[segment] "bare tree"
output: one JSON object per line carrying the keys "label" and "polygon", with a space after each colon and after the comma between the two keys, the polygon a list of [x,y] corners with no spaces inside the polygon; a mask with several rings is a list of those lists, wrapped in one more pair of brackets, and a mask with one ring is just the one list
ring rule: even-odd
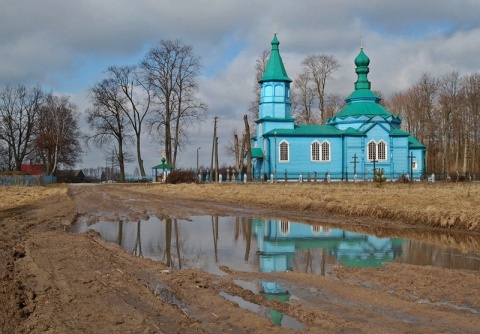
{"label": "bare tree", "polygon": [[29,89],[22,85],[15,87],[8,86],[0,91],[0,139],[4,144],[4,148],[8,155],[6,164],[9,169],[13,169],[20,170],[22,164],[24,160],[28,155],[32,154],[35,148],[34,144],[36,127],[41,105],[45,100],[46,95],[40,86]]}
{"label": "bare tree", "polygon": [[36,138],[36,151],[43,162],[48,175],[54,175],[60,165],[71,167],[81,160],[82,148],[79,139],[81,135],[78,124],[78,120],[77,107],[70,101],[68,96],[64,96],[58,97],[50,94],[42,107],[39,115],[38,128],[38,132]]}
{"label": "bare tree", "polygon": [[144,71],[146,81],[151,88],[155,104],[155,114],[152,119],[151,129],[162,136],[167,163],[176,164],[177,155],[184,143],[188,142],[186,126],[203,121],[207,111],[207,106],[197,97],[198,89],[197,78],[201,69],[200,58],[194,55],[192,46],[183,44],[180,40],[163,40],[155,47],[150,49],[141,63],[141,67]]}
{"label": "bare tree", "polygon": [[232,135],[233,141],[231,141],[224,147],[225,151],[229,156],[233,156],[235,160],[235,170],[239,170],[243,168],[244,153],[245,147],[241,148],[244,143],[243,135],[240,141],[239,138],[238,131],[235,127],[232,132]]}
{"label": "bare tree", "polygon": [[110,145],[112,141],[116,144],[114,150],[120,170],[120,181],[125,183],[125,162],[127,162],[126,156],[125,147],[132,139],[128,128],[127,117],[123,111],[127,102],[126,97],[114,79],[110,78],[101,81],[90,88],[90,100],[93,107],[87,110],[87,120],[90,126],[95,132],[89,139],[92,139],[98,147],[104,147]]}
{"label": "bare tree", "polygon": [[327,99],[325,115],[326,119],[333,117],[334,115],[338,113],[338,112],[345,103],[345,102],[341,96],[337,94],[331,93],[333,94],[327,94]]}
{"label": "bare tree", "polygon": [[108,68],[108,74],[113,82],[114,85],[118,86],[123,94],[125,101],[119,105],[122,109],[135,136],[136,142],[136,146],[137,160],[142,178],[146,175],[141,152],[141,140],[143,124],[150,110],[151,104],[151,93],[150,84],[144,78],[144,74],[136,66],[125,66],[121,67],[113,66]]}
{"label": "bare tree", "polygon": [[245,132],[245,136],[244,140],[245,144],[245,151],[247,159],[247,167],[246,165],[247,171],[247,176],[250,180],[251,178],[251,168],[252,156],[251,152],[250,131],[249,124],[247,115],[244,115]]}
{"label": "bare tree", "polygon": [[0,170],[10,170],[13,168],[12,161],[13,161],[11,151],[4,141],[0,140]]}
{"label": "bare tree", "polygon": [[333,55],[322,55],[312,55],[303,60],[302,64],[303,66],[303,75],[305,75],[312,81],[318,102],[320,114],[320,122],[325,123],[326,88],[326,82],[331,79],[334,73],[340,66],[340,65]]}
{"label": "bare tree", "polygon": [[469,150],[466,153],[465,159],[467,163],[465,168],[467,172],[480,170],[480,73],[475,73],[463,78],[462,83],[462,90],[464,97],[464,106],[467,119],[463,122],[466,126],[468,135],[467,136]]}
{"label": "bare tree", "polygon": [[293,115],[296,117],[299,124],[313,124],[317,123],[319,118],[314,115],[312,108],[315,98],[315,90],[310,79],[309,75],[306,73],[301,73],[295,81],[294,83],[295,91],[296,103],[298,107]]}
{"label": "bare tree", "polygon": [[[461,88],[461,80],[458,72],[451,72],[442,76],[439,81],[439,118],[439,130],[440,148],[443,159],[449,160],[451,159],[451,155],[454,151],[450,149],[452,145],[452,136],[456,133],[461,136],[462,129],[453,129],[460,123],[456,120],[460,115],[459,111],[462,110],[462,102],[463,98]],[[458,153],[458,146],[455,151],[455,169],[458,169],[459,151]]]}
{"label": "bare tree", "polygon": [[[260,91],[261,85],[259,82],[262,78],[265,72],[268,62],[270,54],[270,50],[264,50],[258,57],[255,62],[255,67],[254,65],[255,73],[255,82],[253,92],[255,95],[255,99],[250,103],[249,110],[250,117],[255,120],[259,118],[258,112],[258,108],[260,103]],[[255,131],[254,127],[252,127],[252,131]]]}

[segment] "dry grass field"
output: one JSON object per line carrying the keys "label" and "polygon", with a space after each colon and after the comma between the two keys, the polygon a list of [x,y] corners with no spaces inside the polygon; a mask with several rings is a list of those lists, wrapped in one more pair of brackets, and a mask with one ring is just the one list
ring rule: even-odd
{"label": "dry grass field", "polygon": [[[167,184],[125,185],[141,192],[156,193],[160,196],[174,196],[180,198],[205,200],[265,208],[274,210],[279,209],[294,212],[304,212],[324,214],[339,214],[354,217],[374,218],[398,221],[411,225],[472,231],[480,232],[480,183],[438,183],[418,183],[410,184],[388,183],[379,187],[371,183],[297,183],[227,184],[185,184],[173,185]],[[54,185],[45,187],[0,187],[0,210],[8,209],[28,204],[67,192],[67,187]]]}
{"label": "dry grass field", "polygon": [[379,187],[372,183],[323,183],[229,184],[200,184],[135,186],[136,190],[148,192],[157,192],[163,196],[172,196],[193,199],[207,199],[218,202],[235,203],[265,208],[286,210],[294,212],[307,212],[323,214],[338,214],[356,217],[377,218],[398,221],[420,227],[429,227],[466,230],[480,232],[480,183],[436,183],[418,183],[410,184],[388,183]]}
{"label": "dry grass field", "polygon": [[4,187],[0,187],[0,211],[16,208],[26,205],[30,205],[35,203],[39,201],[55,195],[66,194],[68,190],[66,187],[60,186],[55,185],[46,187],[42,186],[34,187],[24,187],[20,186]]}

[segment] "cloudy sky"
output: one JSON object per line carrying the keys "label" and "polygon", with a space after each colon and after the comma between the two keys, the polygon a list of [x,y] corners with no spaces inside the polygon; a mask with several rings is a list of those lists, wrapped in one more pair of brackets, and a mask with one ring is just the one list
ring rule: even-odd
{"label": "cloudy sky", "polygon": [[[372,89],[381,91],[385,95],[408,88],[426,71],[437,76],[456,70],[462,75],[480,71],[480,0],[410,0],[396,1],[374,0],[304,0],[300,1],[282,0],[82,0],[1,0],[0,23],[0,86],[22,84],[29,86],[37,84],[56,93],[69,95],[82,114],[82,130],[89,132],[84,120],[84,110],[89,106],[86,94],[88,88],[102,78],[104,70],[110,65],[132,65],[138,63],[147,51],[162,39],[180,39],[194,48],[194,53],[202,58],[203,71],[199,80],[201,98],[209,105],[209,116],[204,123],[189,130],[191,143],[180,155],[178,167],[195,167],[197,147],[200,147],[200,165],[209,165],[213,132],[213,117],[219,116],[219,143],[222,147],[230,138],[233,128],[243,129],[243,117],[253,99],[254,71],[255,60],[265,49],[269,49],[274,31],[278,33],[281,54],[288,74],[293,80],[299,74],[301,61],[308,55],[317,54],[334,55],[342,65],[327,90],[345,96],[351,92],[356,78],[353,60],[359,51],[361,34],[365,52],[371,58],[369,79],[372,83]],[[143,149],[146,170],[160,162],[161,147],[147,137]],[[91,147],[78,167],[94,167],[105,164],[105,154]],[[221,146],[220,163],[232,164],[232,158],[225,155]],[[131,164],[126,171],[132,174],[135,165]]]}

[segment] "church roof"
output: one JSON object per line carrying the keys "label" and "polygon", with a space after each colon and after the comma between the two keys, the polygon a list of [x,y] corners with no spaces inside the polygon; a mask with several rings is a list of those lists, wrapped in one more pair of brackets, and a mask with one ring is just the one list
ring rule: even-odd
{"label": "church roof", "polygon": [[424,149],[427,147],[421,143],[413,136],[408,132],[398,129],[393,129],[390,134],[392,136],[400,136],[398,137],[404,136],[408,137],[408,147],[411,149],[415,148],[420,149]]}
{"label": "church roof", "polygon": [[274,136],[275,134],[279,136],[339,136],[343,135],[358,136],[363,136],[365,132],[349,128],[345,130],[341,130],[334,126],[330,125],[295,125],[294,129],[274,129],[264,134],[267,136]]}
{"label": "church roof", "polygon": [[154,169],[174,169],[174,167],[166,163],[166,159],[164,158],[162,158],[161,161],[162,163],[151,168]]}
{"label": "church roof", "polygon": [[278,117],[275,118],[270,116],[265,116],[265,117],[257,119],[255,122],[258,123],[260,123],[264,121],[287,122],[291,122],[295,121],[295,118],[290,117],[286,118],[282,118]]}
{"label": "church roof", "polygon": [[426,149],[426,146],[422,144],[415,138],[411,135],[409,135],[408,140],[408,145],[410,149],[416,148],[419,149]]}
{"label": "church roof", "polygon": [[292,81],[288,76],[285,69],[279,50],[279,46],[280,42],[279,42],[275,33],[274,37],[271,43],[272,47],[269,60],[268,62],[263,76],[259,82],[261,83],[267,81],[286,81],[290,82]]}
{"label": "church roof", "polygon": [[342,119],[364,115],[374,116],[380,116],[384,118],[392,116],[390,112],[379,103],[381,99],[371,89],[371,84],[368,80],[369,66],[370,60],[361,47],[359,55],[355,59],[356,70],[357,76],[357,80],[354,85],[355,90],[345,99],[347,104],[332,118],[332,120],[336,118]]}
{"label": "church roof", "polygon": [[251,154],[252,158],[260,158],[264,157],[264,154],[262,149],[260,148],[251,148]]}

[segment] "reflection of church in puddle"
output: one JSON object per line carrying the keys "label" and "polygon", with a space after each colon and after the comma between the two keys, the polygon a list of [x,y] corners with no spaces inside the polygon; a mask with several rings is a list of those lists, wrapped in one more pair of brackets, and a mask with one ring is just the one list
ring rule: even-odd
{"label": "reflection of church in puddle", "polygon": [[[383,262],[388,262],[401,255],[402,251],[401,246],[404,240],[398,239],[384,238],[336,229],[332,229],[317,225],[310,225],[281,220],[256,219],[253,224],[257,242],[257,250],[261,272],[274,272],[291,271],[321,274],[325,275],[327,262],[332,263],[338,263],[350,267],[381,267]],[[287,301],[290,297],[290,293],[275,281],[262,281],[263,294],[266,298]],[[271,309],[271,318],[275,324],[280,325],[283,315]]]}
{"label": "reflection of church in puddle", "polygon": [[350,267],[381,267],[383,262],[388,262],[401,255],[401,245],[404,240],[388,238],[380,238],[370,235],[336,229],[327,228],[317,225],[310,225],[292,222],[285,220],[255,220],[254,223],[257,242],[257,252],[260,257],[260,268],[262,272],[283,271],[299,271],[324,274],[327,257],[334,258],[341,264]]}

